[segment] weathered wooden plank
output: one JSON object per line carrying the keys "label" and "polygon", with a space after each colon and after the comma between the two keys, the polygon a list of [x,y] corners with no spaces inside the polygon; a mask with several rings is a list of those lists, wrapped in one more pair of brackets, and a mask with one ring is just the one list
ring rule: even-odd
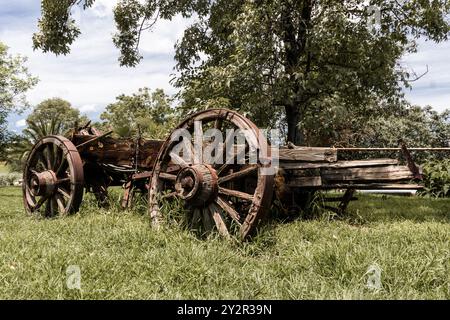
{"label": "weathered wooden plank", "polygon": [[310,169],[294,170],[286,171],[286,175],[287,174],[292,177],[294,176],[297,177],[308,177],[321,176],[321,172],[319,168],[315,168],[317,169]]}
{"label": "weathered wooden plank", "polygon": [[322,179],[320,176],[302,177],[295,176],[290,178],[287,182],[287,186],[292,187],[318,187],[322,185]]}
{"label": "weathered wooden plank", "polygon": [[279,167],[288,170],[304,169],[327,168],[341,168],[364,167],[380,166],[391,165],[398,165],[398,159],[371,159],[369,160],[361,160],[343,161],[331,162],[333,163],[325,162],[308,163],[306,162],[294,162],[280,161]]}
{"label": "weathered wooden plank", "polygon": [[409,169],[405,166],[397,166],[391,165],[389,166],[374,167],[352,168],[342,168],[340,169],[324,168],[321,169],[321,174],[323,180],[330,181],[365,181],[408,180],[413,179],[413,175]]}
{"label": "weathered wooden plank", "polygon": [[[95,162],[118,165],[134,165],[133,160],[136,154],[136,140],[130,139],[121,139],[109,137],[102,137],[102,138],[94,142],[79,150],[80,154],[83,159],[91,162]],[[156,140],[141,140],[139,144],[138,159],[138,167],[151,169],[161,147],[164,141]],[[72,141],[75,145],[79,145],[96,137],[92,135],[74,135]]]}
{"label": "weathered wooden plank", "polygon": [[284,148],[280,148],[278,152],[279,152],[279,161],[299,161],[322,162],[337,162],[337,150],[333,148],[311,147],[296,147],[292,149]]}

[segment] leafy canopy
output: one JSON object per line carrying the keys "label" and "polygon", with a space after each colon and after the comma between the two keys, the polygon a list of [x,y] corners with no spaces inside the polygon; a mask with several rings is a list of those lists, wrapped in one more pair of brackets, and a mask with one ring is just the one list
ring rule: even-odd
{"label": "leafy canopy", "polygon": [[[180,96],[186,110],[221,106],[235,108],[250,115],[258,125],[284,127],[287,133],[287,139],[297,144],[309,143],[319,123],[311,124],[318,113],[325,114],[337,106],[352,114],[372,113],[366,106],[378,105],[377,111],[391,113],[403,100],[402,87],[408,87],[417,75],[401,66],[400,59],[404,54],[417,51],[416,41],[420,36],[438,42],[447,40],[450,29],[447,16],[450,12],[450,1],[445,0],[233,0],[120,0],[114,11],[117,31],[112,40],[121,52],[120,65],[136,66],[142,58],[139,52],[140,33],[150,28],[160,19],[170,19],[179,14],[194,19],[176,46],[176,68],[179,73],[175,84],[182,88]],[[35,47],[66,54],[70,45],[79,33],[70,16],[70,7],[80,4],[88,8],[94,1],[62,1],[52,5],[53,1],[43,1],[40,31],[35,36]]]}
{"label": "leafy canopy", "polygon": [[141,88],[138,92],[131,95],[122,94],[117,97],[115,102],[107,106],[105,111],[101,115],[101,119],[104,120],[103,126],[110,127],[119,137],[129,137],[134,136],[140,133],[144,137],[155,139],[165,139],[171,130],[175,126],[177,118],[175,109],[171,107],[171,99],[166,95],[162,89],[157,89],[152,92],[147,88]]}
{"label": "leafy canopy", "polygon": [[11,132],[7,132],[7,117],[10,111],[22,111],[28,104],[25,96],[25,92],[32,88],[37,82],[37,78],[31,76],[25,65],[27,58],[20,56],[13,56],[8,53],[8,47],[0,41],[0,158],[5,155],[4,151],[12,136]]}
{"label": "leafy canopy", "polygon": [[0,42],[0,112],[8,112],[12,110],[20,111],[21,110],[28,106],[25,96],[25,92],[37,84],[38,79],[31,76],[25,64],[27,60],[26,58],[19,55],[15,56],[8,54],[8,47],[4,44]]}
{"label": "leafy canopy", "polygon": [[20,170],[30,151],[33,145],[42,138],[49,135],[68,135],[70,130],[74,128],[76,124],[83,124],[88,121],[87,117],[80,115],[80,111],[71,106],[69,102],[60,98],[51,98],[43,101],[36,106],[26,120],[27,126],[20,135],[13,135],[7,146],[6,160],[13,169]]}

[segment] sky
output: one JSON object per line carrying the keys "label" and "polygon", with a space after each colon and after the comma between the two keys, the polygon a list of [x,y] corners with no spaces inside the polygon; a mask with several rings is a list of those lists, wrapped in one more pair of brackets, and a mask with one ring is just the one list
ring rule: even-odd
{"label": "sky", "polygon": [[[136,68],[120,67],[118,61],[119,52],[112,42],[112,36],[115,31],[112,10],[117,0],[96,0],[94,6],[86,11],[74,10],[74,14],[82,33],[71,47],[71,53],[64,57],[32,50],[32,35],[37,29],[37,21],[40,15],[40,0],[0,0],[0,40],[10,47],[10,53],[23,55],[28,57],[27,65],[31,73],[40,79],[38,85],[27,93],[27,98],[32,106],[47,98],[60,97],[69,101],[84,114],[93,119],[97,119],[104,108],[120,94],[130,94],[143,87],[162,88],[169,94],[176,93],[176,89],[169,84],[174,72],[174,45],[181,37],[185,28],[190,23],[179,16],[170,21],[160,20],[152,31],[144,33],[140,45],[140,51],[144,58]],[[419,52],[404,57],[401,62],[404,66],[420,75],[428,69],[428,73],[412,84],[414,89],[405,91],[407,97],[412,103],[420,105],[430,105],[435,109],[441,111],[450,106],[450,42],[438,44],[430,42],[420,41]],[[9,117],[9,129],[19,131],[23,129],[28,111],[20,115],[14,114]]]}

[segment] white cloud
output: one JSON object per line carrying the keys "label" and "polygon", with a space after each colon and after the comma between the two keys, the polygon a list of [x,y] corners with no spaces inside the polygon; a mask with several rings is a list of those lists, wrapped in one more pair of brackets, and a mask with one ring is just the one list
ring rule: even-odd
{"label": "white cloud", "polygon": [[21,119],[17,121],[16,120],[15,125],[18,128],[27,126],[26,125],[26,119]]}
{"label": "white cloud", "polygon": [[98,111],[98,105],[94,104],[85,104],[87,105],[82,105],[82,106],[78,108],[80,112],[85,113],[95,112]]}
{"label": "white cloud", "polygon": [[[82,34],[71,47],[71,53],[66,56],[56,56],[50,53],[44,53],[32,50],[32,34],[37,30],[36,25],[40,7],[35,5],[35,0],[20,0],[20,4],[13,2],[14,10],[10,12],[0,6],[0,39],[8,45],[12,53],[19,53],[28,57],[29,71],[40,78],[38,85],[28,93],[28,100],[34,105],[45,99],[53,97],[60,97],[69,101],[75,106],[79,106],[80,110],[94,116],[100,112],[120,94],[130,94],[142,87],[157,88],[162,88],[171,95],[177,90],[169,84],[175,63],[173,59],[175,42],[180,37],[187,23],[185,19],[176,16],[172,21],[159,20],[153,31],[144,33],[141,42],[141,51],[144,57],[141,63],[135,68],[120,67],[118,61],[119,52],[112,42],[112,36],[115,32],[112,10],[118,0],[96,0],[94,7],[80,13],[77,18]],[[26,4],[34,5],[31,10]],[[24,15],[26,9],[28,14]]]}
{"label": "white cloud", "polygon": [[412,102],[419,105],[430,105],[437,110],[440,111],[450,107],[450,59],[448,59],[448,52],[450,52],[450,42],[445,42],[438,44],[431,42],[419,41],[419,52],[405,56],[402,60],[402,64],[410,70],[415,72],[419,76],[424,75],[419,79],[411,83],[413,89],[405,91],[406,97]]}

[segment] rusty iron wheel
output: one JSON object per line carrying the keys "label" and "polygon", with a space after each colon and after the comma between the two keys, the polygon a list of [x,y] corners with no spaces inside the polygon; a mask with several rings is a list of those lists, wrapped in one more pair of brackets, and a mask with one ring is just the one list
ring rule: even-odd
{"label": "rusty iron wheel", "polygon": [[[187,224],[191,229],[201,230],[205,235],[215,228],[223,237],[234,233],[244,240],[253,234],[258,224],[267,213],[270,207],[272,198],[274,181],[274,174],[267,170],[271,160],[270,149],[267,140],[261,135],[257,126],[248,119],[234,111],[226,109],[209,109],[191,115],[176,128],[162,146],[154,167],[149,193],[149,210],[152,223],[158,225],[161,217],[161,207],[165,201],[175,201],[183,203],[185,208]],[[225,135],[220,151],[224,161],[213,161],[211,157],[204,159],[202,152],[196,152],[194,141],[199,142],[205,147],[212,144],[215,139],[204,139],[204,133],[209,129],[217,129],[226,134],[226,129],[240,129],[246,131],[245,144],[241,144],[241,150],[245,155],[240,162],[236,161],[237,145],[232,135]],[[192,150],[192,154],[185,156],[176,153],[175,149],[180,146],[180,142],[185,145],[185,150]],[[190,142],[179,138],[179,129],[186,129],[191,133]],[[259,156],[257,162],[250,162],[249,150],[256,150]],[[232,161],[225,154],[227,149]],[[212,151],[212,157],[217,155]]]}
{"label": "rusty iron wheel", "polygon": [[62,216],[75,213],[79,210],[83,195],[84,181],[83,164],[79,154],[76,148],[71,141],[61,136],[48,136],[43,138],[34,145],[28,157],[23,173],[23,180],[22,184],[24,205],[26,213],[45,217]]}

